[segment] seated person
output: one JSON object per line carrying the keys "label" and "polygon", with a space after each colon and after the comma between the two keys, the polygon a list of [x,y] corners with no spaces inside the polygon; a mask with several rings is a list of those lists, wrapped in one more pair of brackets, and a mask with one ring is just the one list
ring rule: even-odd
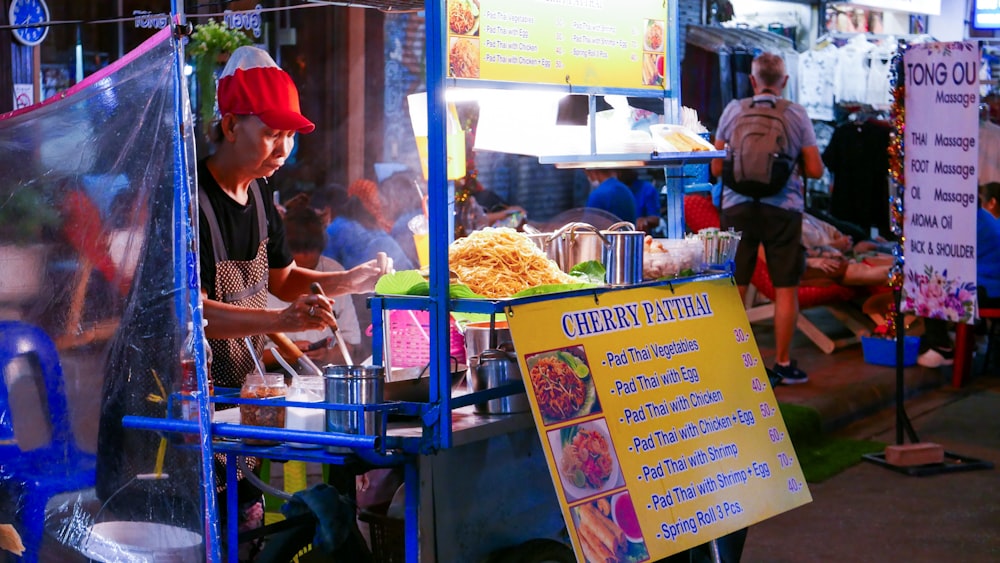
{"label": "seated person", "polygon": [[[333,204],[331,211],[334,216],[326,228],[327,240],[323,255],[331,258],[342,264],[346,268],[351,268],[376,257],[378,252],[383,252],[392,259],[397,270],[409,270],[415,267],[397,243],[381,225],[387,224],[391,230],[392,223],[378,219],[369,212],[361,198],[348,193],[359,193],[371,187],[365,189],[354,187],[345,191],[340,185],[330,185],[328,199]],[[361,179],[354,182],[375,185],[369,180]]]}
{"label": "seated person", "polygon": [[393,174],[381,182],[379,186],[379,194],[386,217],[393,222],[388,232],[404,252],[413,264],[419,264],[419,259],[414,242],[413,233],[409,226],[409,222],[416,217],[424,214],[421,196],[422,191],[415,175],[408,171],[401,171]]}
{"label": "seated person", "polygon": [[[995,308],[1000,306],[1000,220],[995,217],[984,207],[983,194],[990,191],[986,189],[988,185],[980,187],[980,206],[977,210],[977,245],[976,258],[977,298],[979,307]],[[924,332],[921,338],[917,363],[925,367],[936,367],[953,364],[954,355],[953,344],[948,331],[948,321],[943,319],[924,317]]]}
{"label": "seated person", "polygon": [[636,204],[636,229],[650,233],[660,224],[660,203],[659,190],[650,182],[639,178],[636,169],[629,168],[618,170],[618,179],[632,191]]}
{"label": "seated person", "polygon": [[462,198],[456,197],[455,213],[456,217],[456,237],[463,236],[473,231],[488,227],[508,227],[521,230],[527,218],[527,212],[520,206],[508,204],[494,192],[477,183],[470,190],[469,197]]}
{"label": "seated person", "polygon": [[862,285],[869,286],[886,285],[888,281],[888,274],[894,260],[887,252],[885,243],[870,241],[862,241],[855,244],[850,236],[846,235],[830,224],[808,213],[803,213],[802,244],[806,249],[806,271],[803,277],[803,285],[822,285],[826,283],[838,283],[844,285]]}
{"label": "seated person", "polygon": [[[322,272],[343,271],[343,267],[334,260],[321,254],[326,244],[323,218],[308,205],[308,198],[297,197],[286,203],[285,221],[287,241],[296,265]],[[361,333],[355,308],[351,296],[341,296],[334,300],[332,311],[337,321],[337,332],[336,337],[328,326],[320,330],[311,330],[285,334],[319,366],[329,363],[340,364],[346,363],[333,338],[342,338],[349,353],[353,356],[361,341]],[[289,305],[272,294],[268,294],[268,308],[283,308]]]}
{"label": "seated person", "polygon": [[979,196],[982,208],[991,214],[995,218],[1000,219],[1000,183],[994,182],[990,182],[979,187]]}
{"label": "seated person", "polygon": [[586,174],[592,188],[585,207],[600,209],[611,213],[621,220],[635,224],[637,217],[635,199],[630,189],[617,178],[617,172],[612,169],[586,169]]}

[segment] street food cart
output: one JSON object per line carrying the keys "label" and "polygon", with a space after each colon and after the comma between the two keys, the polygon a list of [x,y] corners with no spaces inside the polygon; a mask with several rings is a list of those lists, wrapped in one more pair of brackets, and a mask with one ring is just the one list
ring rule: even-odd
{"label": "street food cart", "polygon": [[[621,30],[598,19],[611,13],[611,6],[593,6],[595,13],[565,20],[566,8],[469,0],[464,7],[476,6],[473,27],[451,25],[447,1],[426,2],[427,162],[430,263],[426,296],[377,295],[371,299],[375,344],[386,343],[386,320],[393,310],[429,313],[429,390],[424,400],[347,402],[283,403],[290,407],[346,414],[362,422],[348,431],[312,431],[244,425],[211,410],[228,405],[273,408],[273,400],[240,397],[237,390],[216,389],[210,397],[199,296],[193,132],[183,68],[184,15],[175,1],[170,25],[129,55],[58,98],[0,119],[0,144],[12,147],[3,169],[17,196],[34,189],[48,206],[64,213],[54,249],[44,249],[49,279],[29,299],[11,302],[19,318],[4,334],[24,333],[7,358],[31,354],[51,360],[56,349],[62,366],[49,361],[8,379],[47,399],[57,450],[39,458],[14,438],[13,424],[3,418],[3,447],[27,462],[21,474],[3,472],[1,483],[19,487],[20,529],[31,561],[45,543],[96,560],[138,560],[158,553],[188,559],[223,560],[223,545],[237,546],[239,534],[234,518],[221,530],[219,514],[236,509],[235,486],[217,500],[217,485],[237,482],[239,457],[320,462],[355,473],[378,467],[405,467],[405,540],[407,561],[474,560],[500,548],[542,537],[571,543],[582,558],[584,538],[572,532],[580,522],[580,495],[569,499],[553,468],[553,448],[541,439],[539,402],[529,393],[533,413],[481,414],[474,405],[525,392],[524,384],[516,382],[453,396],[453,368],[448,351],[452,312],[509,317],[516,341],[525,341],[517,310],[549,320],[558,317],[534,309],[631,298],[631,291],[683,293],[686,284],[710,283],[703,292],[741,314],[723,319],[742,347],[734,357],[745,370],[762,370],[756,349],[727,272],[716,272],[688,278],[596,286],[529,297],[480,299],[451,297],[448,259],[452,194],[447,177],[446,90],[454,87],[515,92],[534,84],[545,91],[586,96],[589,121],[582,149],[539,157],[543,165],[677,167],[721,156],[717,150],[610,152],[600,146],[596,112],[598,94],[660,99],[668,120],[677,117],[676,2],[634,1],[623,7],[645,14]],[[538,71],[538,78],[504,69],[491,81],[489,64],[506,64],[488,54],[491,33],[517,33],[522,49],[551,48],[565,58],[521,57],[516,69]],[[587,62],[615,54],[620,49],[638,87],[606,86]],[[188,333],[194,334],[197,390],[181,393],[179,353]],[[68,392],[100,406],[98,415],[65,427]],[[680,186],[673,185],[667,198],[672,234],[681,234]],[[97,457],[72,446],[76,427],[96,435]],[[799,475],[789,477],[788,491],[799,496],[780,510],[808,500]],[[525,41],[542,20],[556,29],[552,38]],[[44,467],[54,482],[31,488],[28,472]],[[779,419],[764,435],[790,449]],[[718,520],[728,518],[728,528],[748,522],[720,504]],[[450,60],[468,48],[474,36],[482,58]],[[385,347],[376,345],[372,363],[392,362]],[[517,349],[521,373],[531,370],[528,350]],[[702,543],[716,537],[688,531],[691,541]],[[738,391],[761,400],[764,387]],[[182,405],[193,405],[194,418],[182,418]],[[578,41],[593,41],[594,48],[575,51]],[[674,549],[661,543],[648,556]],[[681,534],[673,527],[666,541],[673,542]],[[602,369],[591,364],[592,382]],[[248,445],[253,439],[278,445]],[[41,167],[19,167],[28,160]],[[791,461],[780,469],[797,470]]]}

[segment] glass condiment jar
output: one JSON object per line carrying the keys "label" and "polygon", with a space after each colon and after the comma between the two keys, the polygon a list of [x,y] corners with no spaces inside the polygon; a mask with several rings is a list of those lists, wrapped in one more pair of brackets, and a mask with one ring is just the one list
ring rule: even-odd
{"label": "glass condiment jar", "polygon": [[[246,399],[272,399],[286,396],[287,390],[283,374],[277,373],[264,373],[253,372],[248,374],[240,392],[240,397]],[[282,406],[268,406],[257,404],[240,404],[240,416],[241,424],[267,427],[284,428],[286,420],[286,408]],[[267,446],[279,444],[273,440],[254,438],[244,438],[244,443],[251,445]]]}
{"label": "glass condiment jar", "polygon": [[[289,429],[318,432],[324,432],[326,425],[326,410],[322,408],[294,407],[288,406],[285,427]],[[324,377],[299,375],[295,377],[286,397],[288,401],[308,403],[320,403],[325,399]],[[289,446],[301,448],[320,448],[319,444],[289,442]]]}

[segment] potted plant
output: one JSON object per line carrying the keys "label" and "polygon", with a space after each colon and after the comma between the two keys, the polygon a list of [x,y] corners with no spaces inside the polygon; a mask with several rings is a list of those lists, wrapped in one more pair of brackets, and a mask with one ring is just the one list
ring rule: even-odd
{"label": "potted plant", "polygon": [[224,64],[232,52],[239,47],[252,44],[251,39],[241,31],[231,29],[210,18],[206,23],[196,26],[186,50],[191,59],[196,80],[198,105],[203,128],[207,135],[214,119],[216,103],[216,72],[220,64]]}
{"label": "potted plant", "polygon": [[0,196],[0,245],[15,245],[22,246],[39,242],[45,228],[56,226],[60,220],[59,212],[47,201],[45,193],[40,186],[16,186],[13,191],[5,196]]}
{"label": "potted plant", "polygon": [[47,245],[41,243],[44,229],[57,226],[61,220],[58,210],[52,206],[40,186],[30,186],[17,186],[9,193],[0,195],[0,306],[20,304],[38,293],[44,274]]}

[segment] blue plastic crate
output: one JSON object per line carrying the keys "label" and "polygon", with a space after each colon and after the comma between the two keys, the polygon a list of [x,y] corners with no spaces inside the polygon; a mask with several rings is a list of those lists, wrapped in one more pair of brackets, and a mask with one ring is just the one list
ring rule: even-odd
{"label": "blue plastic crate", "polygon": [[[864,336],[862,340],[863,353],[865,362],[877,365],[896,366],[896,340],[876,337]],[[919,347],[919,336],[904,336],[904,367],[912,366],[916,363]]]}

